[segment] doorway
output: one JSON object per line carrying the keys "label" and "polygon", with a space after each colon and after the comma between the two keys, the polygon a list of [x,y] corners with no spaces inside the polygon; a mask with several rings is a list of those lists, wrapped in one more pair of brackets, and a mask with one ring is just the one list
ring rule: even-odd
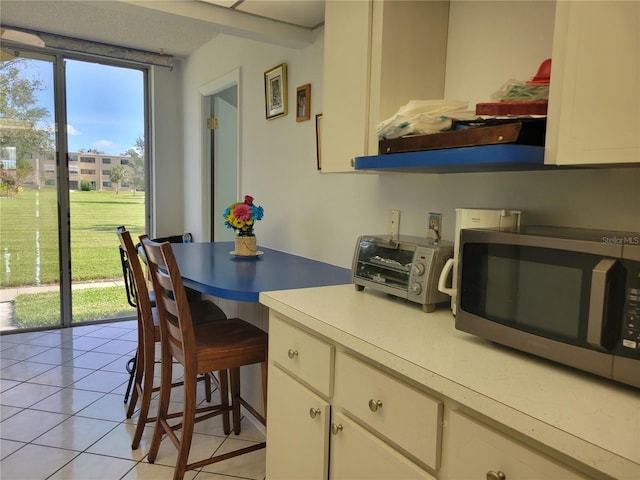
{"label": "doorway", "polygon": [[232,241],[235,236],[233,230],[227,228],[224,224],[223,212],[232,203],[238,201],[241,172],[240,163],[239,107],[240,103],[240,70],[238,69],[202,87],[200,93],[202,97],[204,122],[207,127],[203,134],[205,140],[204,144],[202,168],[203,172],[203,190],[204,204],[208,207],[203,209],[203,231],[209,233],[211,241]]}
{"label": "doorway", "polygon": [[213,174],[211,180],[211,187],[213,194],[213,208],[212,237],[213,241],[232,241],[235,236],[233,230],[224,227],[222,213],[228,205],[238,200],[238,189],[237,185],[238,169],[237,120],[238,116],[237,99],[237,84],[231,87],[211,96],[211,107],[217,126],[212,132],[211,138],[212,144],[211,150],[212,154],[211,161]]}

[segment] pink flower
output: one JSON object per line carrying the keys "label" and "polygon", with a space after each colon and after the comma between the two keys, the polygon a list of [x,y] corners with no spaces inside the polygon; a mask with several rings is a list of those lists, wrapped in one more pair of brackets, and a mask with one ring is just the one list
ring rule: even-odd
{"label": "pink flower", "polygon": [[245,204],[250,206],[253,205],[253,201],[254,199],[253,197],[249,195],[245,195],[244,198],[244,202]]}
{"label": "pink flower", "polygon": [[234,207],[233,211],[233,215],[237,218],[244,221],[250,220],[252,211],[249,204],[243,203],[245,204],[239,204]]}

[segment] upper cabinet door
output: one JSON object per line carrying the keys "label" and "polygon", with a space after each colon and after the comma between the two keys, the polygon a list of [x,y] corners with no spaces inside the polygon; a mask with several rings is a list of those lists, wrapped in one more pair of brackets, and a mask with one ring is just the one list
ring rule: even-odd
{"label": "upper cabinet door", "polygon": [[619,1],[569,2],[561,1],[557,3],[547,134],[547,148],[545,154],[545,163],[563,165],[576,164],[624,164],[640,162],[640,1]]}
{"label": "upper cabinet door", "polygon": [[378,154],[377,125],[394,114],[401,106],[415,99],[438,99],[443,97],[449,5],[447,1],[326,1],[325,9],[322,157],[322,171],[327,172],[354,171],[352,162],[355,157]]}
{"label": "upper cabinet door", "polygon": [[363,154],[368,135],[368,115],[371,27],[372,4],[368,1],[345,2],[341,1],[326,1],[325,6],[323,120],[321,168],[325,172],[352,171],[351,159]]}

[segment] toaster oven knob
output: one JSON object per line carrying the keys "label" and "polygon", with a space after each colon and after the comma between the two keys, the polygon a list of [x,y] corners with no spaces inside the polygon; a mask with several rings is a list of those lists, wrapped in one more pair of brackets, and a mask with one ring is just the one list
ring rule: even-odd
{"label": "toaster oven knob", "polygon": [[411,289],[414,294],[420,294],[422,290],[422,285],[419,283],[414,283],[413,285],[412,283]]}
{"label": "toaster oven knob", "polygon": [[417,263],[413,265],[413,271],[414,275],[420,276],[420,275],[424,274],[425,270],[425,266],[421,263]]}

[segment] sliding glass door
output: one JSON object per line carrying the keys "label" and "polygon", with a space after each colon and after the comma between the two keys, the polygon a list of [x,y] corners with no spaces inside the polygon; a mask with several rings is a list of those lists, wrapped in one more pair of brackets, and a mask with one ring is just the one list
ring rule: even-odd
{"label": "sliding glass door", "polygon": [[75,323],[133,317],[136,311],[127,304],[115,228],[123,223],[136,235],[145,232],[146,205],[145,102],[146,70],[66,58],[60,54],[11,48],[3,45],[0,72],[0,166],[0,252],[2,256],[0,287],[0,332],[67,326]]}
{"label": "sliding glass door", "polygon": [[[38,326],[53,326],[61,324],[60,269],[60,220],[58,208],[58,169],[56,165],[57,140],[55,129],[55,96],[54,92],[56,57],[7,49],[3,47],[0,75],[2,101],[0,108],[1,179],[0,188],[0,245],[3,261],[0,296],[0,325],[3,331]],[[48,311],[42,316],[42,305],[38,302],[45,299],[58,307],[55,312]]]}
{"label": "sliding glass door", "polygon": [[145,186],[144,93],[145,73],[141,70],[68,59],[65,64],[70,221],[70,240],[72,287],[72,322],[76,323],[115,317],[131,316],[132,310],[127,304],[124,290],[113,283],[123,279],[115,227],[125,225],[135,238],[145,232],[145,216],[146,190]]}

